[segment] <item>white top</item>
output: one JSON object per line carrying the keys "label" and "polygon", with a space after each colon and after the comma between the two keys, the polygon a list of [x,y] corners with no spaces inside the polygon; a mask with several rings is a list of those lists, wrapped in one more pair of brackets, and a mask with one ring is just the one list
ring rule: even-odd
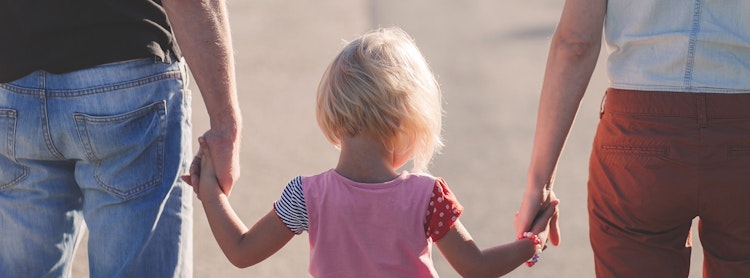
{"label": "white top", "polygon": [[609,54],[607,69],[611,87],[621,89],[656,91],[698,92],[715,93],[750,93],[750,0],[727,0],[717,1],[695,0],[609,0],[605,22],[605,38]]}

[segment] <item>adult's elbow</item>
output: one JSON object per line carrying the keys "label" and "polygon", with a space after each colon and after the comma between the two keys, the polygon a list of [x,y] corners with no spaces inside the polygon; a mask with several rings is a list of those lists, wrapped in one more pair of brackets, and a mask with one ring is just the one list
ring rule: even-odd
{"label": "adult's elbow", "polygon": [[588,57],[597,57],[601,47],[601,37],[597,36],[585,36],[570,34],[555,34],[551,43],[551,50],[556,52],[564,56],[577,59]]}

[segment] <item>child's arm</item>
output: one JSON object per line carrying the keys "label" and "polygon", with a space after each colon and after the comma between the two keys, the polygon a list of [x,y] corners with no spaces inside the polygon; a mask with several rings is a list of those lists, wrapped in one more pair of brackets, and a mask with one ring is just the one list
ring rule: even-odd
{"label": "child's arm", "polygon": [[[535,246],[531,239],[523,239],[481,250],[477,246],[466,229],[460,222],[456,221],[454,226],[440,239],[435,243],[440,251],[457,272],[463,277],[498,277],[508,273],[531,258],[535,253]],[[557,212],[557,201],[553,201],[537,219],[532,227],[532,232],[539,235],[542,242],[546,242],[548,233],[550,218]]]}
{"label": "child's arm", "polygon": [[223,252],[232,264],[241,268],[251,266],[264,260],[282,248],[294,235],[278,217],[273,209],[262,218],[249,230],[233,210],[226,195],[220,188],[217,180],[213,163],[207,147],[203,138],[198,138],[204,155],[201,162],[199,198],[203,205],[212,232]]}

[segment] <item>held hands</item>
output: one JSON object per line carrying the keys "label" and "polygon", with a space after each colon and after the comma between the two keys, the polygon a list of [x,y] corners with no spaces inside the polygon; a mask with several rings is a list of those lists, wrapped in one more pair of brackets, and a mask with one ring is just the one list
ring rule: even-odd
{"label": "held hands", "polygon": [[[529,231],[533,234],[538,236],[540,240],[543,247],[546,248],[546,244],[551,235],[551,231],[556,229],[556,227],[551,225],[551,221],[557,218],[558,214],[558,209],[559,199],[553,199],[539,212],[537,216],[534,220]],[[518,222],[519,213],[516,213],[516,222]]]}
{"label": "held hands", "polygon": [[[239,135],[230,132],[226,132],[210,129],[203,134],[199,139],[199,144],[202,137],[204,143],[211,149],[211,157],[214,165],[217,178],[223,192],[229,197],[233,186],[239,177],[240,173],[239,160],[239,143],[240,145]],[[198,185],[199,180],[197,179],[200,174],[200,168],[201,160],[205,155],[203,152],[204,147],[201,147],[192,162],[189,172],[191,179],[185,181],[189,184],[194,186]]]}
{"label": "held hands", "polygon": [[[524,232],[518,235],[518,239],[521,240],[527,239],[531,240],[534,245],[534,255],[524,263],[529,267],[534,266],[538,261],[543,250],[545,250],[549,234],[550,221],[557,213],[557,211],[559,200],[552,200],[539,214],[532,224],[531,231]],[[518,217],[518,213],[516,213],[516,218]]]}
{"label": "held hands", "polygon": [[558,225],[559,211],[558,207],[559,201],[553,191],[544,189],[529,189],[527,188],[519,211],[516,213],[515,222],[516,233],[519,234],[530,231],[535,234],[539,233],[539,238],[543,238],[542,242],[546,242],[548,238],[553,245],[558,246],[560,242],[559,223]]}
{"label": "held hands", "polygon": [[190,168],[190,174],[181,176],[183,180],[193,187],[193,190],[201,201],[205,201],[215,199],[220,195],[226,195],[222,188],[218,179],[214,162],[211,155],[212,153],[204,137],[199,137],[198,140],[200,146],[199,150],[194,159]]}

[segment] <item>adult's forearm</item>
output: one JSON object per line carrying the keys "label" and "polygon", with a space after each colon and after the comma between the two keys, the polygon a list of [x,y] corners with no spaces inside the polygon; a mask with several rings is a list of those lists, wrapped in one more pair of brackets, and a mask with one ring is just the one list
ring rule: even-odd
{"label": "adult's forearm", "polygon": [[238,103],[232,42],[226,6],[224,0],[164,0],[163,4],[173,28],[178,44],[185,57],[201,93],[209,115],[211,128],[231,133],[238,136],[242,127],[242,120]]}
{"label": "adult's forearm", "polygon": [[163,4],[170,21],[178,43],[196,81],[208,112],[210,124],[210,130],[203,135],[212,149],[217,170],[217,176],[224,192],[228,195],[240,175],[239,162],[239,153],[242,130],[242,118],[238,102],[232,43],[226,6],[224,0],[163,0]]}
{"label": "adult's forearm", "polygon": [[558,26],[551,42],[540,99],[537,122],[531,161],[528,173],[527,186],[534,188],[545,187],[551,191],[557,164],[572,126],[582,98],[585,92],[596,64],[601,46],[602,31],[607,5],[607,0],[566,0]]}
{"label": "adult's forearm", "polygon": [[554,36],[550,49],[540,100],[531,162],[528,174],[529,184],[533,186],[546,186],[551,189],[557,164],[572,126],[582,98],[585,92],[596,64],[601,45],[599,35],[587,40],[578,40],[559,33]]}

